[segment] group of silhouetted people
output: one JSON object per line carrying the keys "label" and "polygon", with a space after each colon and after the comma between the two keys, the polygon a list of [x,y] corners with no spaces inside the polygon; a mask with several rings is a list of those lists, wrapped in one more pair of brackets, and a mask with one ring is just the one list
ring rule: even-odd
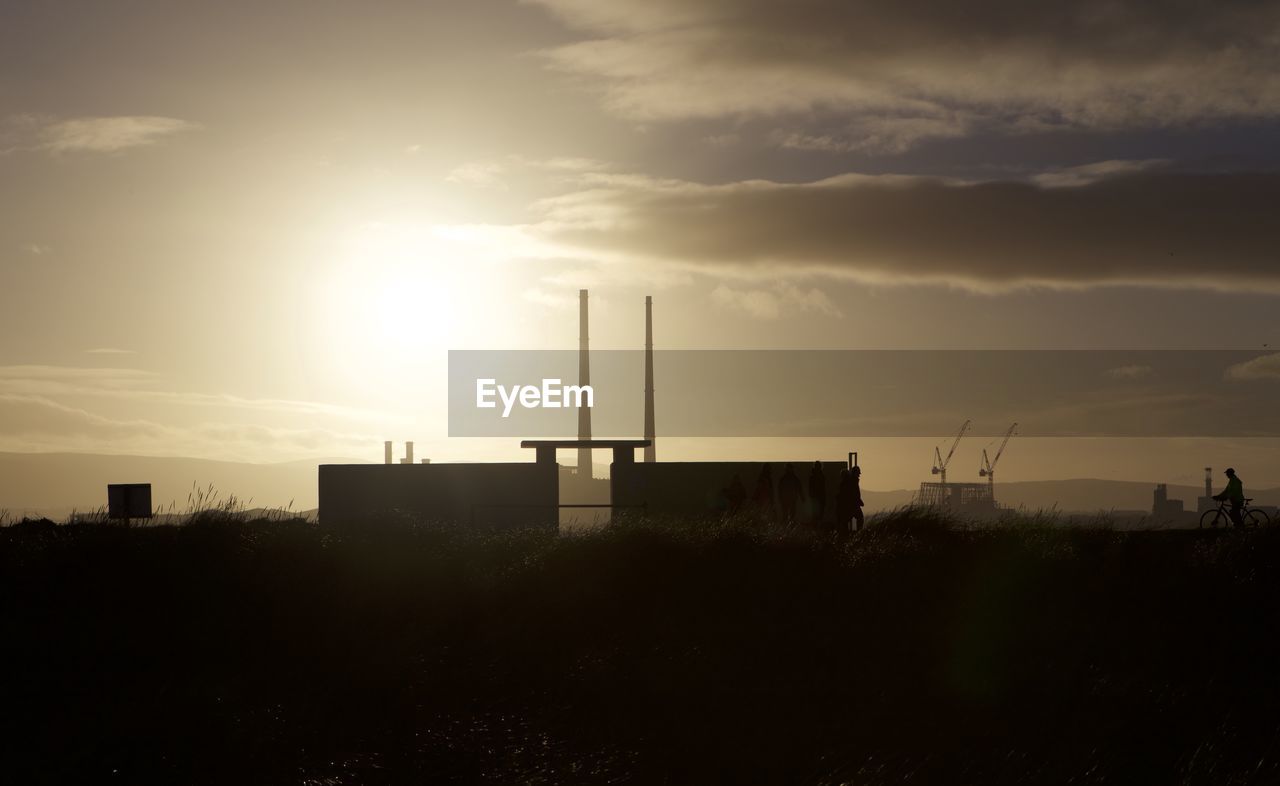
{"label": "group of silhouetted people", "polygon": [[[824,530],[831,524],[828,517],[828,495],[826,478],[821,462],[815,461],[809,474],[806,490],[792,464],[788,463],[775,486],[771,466],[764,464],[757,478],[753,494],[749,497],[740,475],[734,475],[727,488],[722,490],[728,515],[753,512],[769,520],[777,520],[786,524],[805,524]],[[840,534],[849,534],[852,521],[857,523],[855,529],[861,529],[864,522],[863,503],[860,492],[860,467],[842,468],[835,496],[835,513],[834,530]]]}

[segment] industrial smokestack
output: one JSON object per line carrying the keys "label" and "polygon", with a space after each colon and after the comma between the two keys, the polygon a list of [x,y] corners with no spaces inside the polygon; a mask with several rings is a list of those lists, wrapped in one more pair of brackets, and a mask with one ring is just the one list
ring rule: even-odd
{"label": "industrial smokestack", "polygon": [[384,464],[393,464],[393,441],[384,441]]}
{"label": "industrial smokestack", "polygon": [[645,360],[645,401],[644,424],[644,437],[650,443],[644,450],[644,463],[654,463],[656,459],[655,442],[656,438],[654,404],[653,337],[652,324],[652,296],[646,296],[645,303],[646,327]]}
{"label": "industrial smokestack", "polygon": [[414,464],[413,451],[414,442],[408,440],[405,444],[406,455],[402,463],[409,464]]}
{"label": "industrial smokestack", "polygon": [[[579,385],[584,387],[590,385],[588,319],[588,290],[582,289],[580,293],[580,330]],[[590,448],[578,448],[578,475],[580,479],[587,480],[593,477],[592,452]],[[581,405],[578,409],[578,440],[591,440],[591,409]]]}
{"label": "industrial smokestack", "polygon": [[1205,497],[1213,497],[1212,488],[1212,467],[1205,467]]}

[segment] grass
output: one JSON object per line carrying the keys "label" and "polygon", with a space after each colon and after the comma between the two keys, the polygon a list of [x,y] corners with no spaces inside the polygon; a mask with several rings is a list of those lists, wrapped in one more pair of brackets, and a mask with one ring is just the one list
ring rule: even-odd
{"label": "grass", "polygon": [[1271,783],[1280,780],[1280,532],[1116,532],[1103,527],[1060,527],[1045,516],[980,528],[914,511],[898,511],[843,542],[751,521],[626,520],[602,531],[559,537],[535,531],[478,536],[425,525],[369,526],[357,532],[334,532],[296,521],[209,520],[195,526],[0,528],[0,638],[3,648],[0,779],[15,783],[708,783]]}

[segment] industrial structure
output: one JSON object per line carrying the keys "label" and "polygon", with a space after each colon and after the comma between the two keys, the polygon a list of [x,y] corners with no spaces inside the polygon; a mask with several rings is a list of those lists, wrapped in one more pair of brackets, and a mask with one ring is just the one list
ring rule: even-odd
{"label": "industrial structure", "polygon": [[970,513],[994,511],[994,502],[989,483],[948,483],[947,478],[947,469],[961,440],[971,427],[971,420],[966,420],[959,429],[948,452],[944,457],[939,446],[935,447],[935,455],[931,473],[939,476],[939,482],[921,482],[915,503],[923,506],[945,508],[953,511]]}
{"label": "industrial structure", "polygon": [[656,432],[654,406],[653,339],[652,312],[652,296],[646,296],[645,301],[646,338],[645,343],[645,384],[644,423],[644,438],[649,443],[644,449],[644,463],[652,463],[656,462]]}
{"label": "industrial structure", "polygon": [[[635,509],[658,515],[716,516],[734,512],[743,504],[768,516],[771,503],[760,500],[762,485],[797,469],[808,474],[812,487],[825,488],[825,499],[807,499],[805,509],[793,513],[806,524],[831,526],[836,514],[835,497],[845,462],[797,462],[790,469],[786,462],[656,462],[656,443],[652,297],[645,297],[645,328],[643,440],[593,439],[590,408],[579,407],[578,439],[523,441],[520,446],[535,450],[534,462],[505,463],[413,464],[413,444],[405,443],[405,458],[395,463],[392,442],[384,442],[384,465],[355,464],[323,465],[319,468],[320,521],[327,526],[355,526],[382,519],[459,524],[477,528],[557,527],[568,509],[594,508],[612,511]],[[590,385],[588,290],[579,292],[579,385]],[[595,450],[612,451],[609,480],[593,480],[592,457]],[[578,467],[560,467],[556,453],[563,449],[577,451]],[[940,473],[955,450],[954,443],[945,462],[938,452]],[[756,489],[750,500],[744,501],[746,487]],[[782,505],[771,512],[787,515]],[[643,447],[643,463],[634,454]]]}
{"label": "industrial structure", "polygon": [[1205,467],[1204,495],[1197,498],[1197,513],[1203,513],[1218,507],[1218,503],[1213,498],[1213,485],[1212,467]]}
{"label": "industrial structure", "polygon": [[1179,499],[1169,499],[1168,494],[1168,488],[1167,484],[1162,483],[1157,485],[1153,493],[1152,517],[1161,520],[1173,519],[1177,520],[1182,518],[1185,511],[1183,500]]}
{"label": "industrial structure", "polygon": [[[586,387],[590,385],[588,290],[583,288],[579,293],[580,311],[579,386]],[[584,485],[588,485],[593,473],[592,460],[592,449],[588,447],[579,447],[577,454],[577,475]],[[590,442],[592,436],[590,407],[578,407],[578,441]]]}
{"label": "industrial structure", "polygon": [[994,459],[988,460],[987,448],[983,448],[981,463],[978,476],[987,478],[991,498],[994,500],[994,480],[995,468],[1001,457],[1011,437],[1015,433],[1018,424],[1014,422],[1005,433],[999,447],[996,452]]}
{"label": "industrial structure", "polygon": [[995,499],[994,488],[995,469],[1018,425],[1014,423],[1006,430],[993,457],[989,455],[987,448],[983,448],[978,477],[985,478],[987,482],[967,483],[947,482],[947,469],[963,436],[970,430],[971,421],[966,420],[959,429],[947,454],[943,456],[940,446],[935,446],[935,455],[931,473],[939,476],[939,482],[922,482],[915,501],[918,505],[943,508],[955,512],[973,515],[983,515],[995,513],[998,509]]}
{"label": "industrial structure", "polygon": [[935,446],[935,458],[934,463],[931,469],[931,473],[940,476],[939,480],[940,484],[945,486],[947,483],[947,467],[961,439],[969,429],[971,425],[971,420],[966,420],[962,425],[956,435],[949,451],[945,458],[940,454],[940,446]]}

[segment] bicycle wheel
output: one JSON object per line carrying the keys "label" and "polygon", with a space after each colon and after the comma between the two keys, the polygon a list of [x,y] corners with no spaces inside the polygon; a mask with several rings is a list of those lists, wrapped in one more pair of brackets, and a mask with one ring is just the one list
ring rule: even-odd
{"label": "bicycle wheel", "polygon": [[1213,509],[1205,512],[1200,519],[1199,525],[1201,529],[1208,528],[1216,528],[1225,523],[1226,515],[1219,509]]}
{"label": "bicycle wheel", "polygon": [[1269,519],[1264,511],[1254,509],[1247,512],[1245,516],[1245,523],[1247,527],[1252,528],[1264,527],[1270,524]]}

